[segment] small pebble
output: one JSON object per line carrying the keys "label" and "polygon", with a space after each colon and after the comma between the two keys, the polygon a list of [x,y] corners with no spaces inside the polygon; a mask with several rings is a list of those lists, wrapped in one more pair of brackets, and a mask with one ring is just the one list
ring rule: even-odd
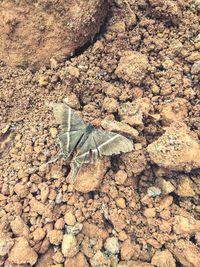
{"label": "small pebble", "polygon": [[160,188],[156,187],[149,187],[147,191],[149,197],[155,197],[160,195],[161,193],[161,192]]}
{"label": "small pebble", "polygon": [[105,242],[104,247],[106,250],[112,254],[117,254],[119,253],[120,245],[118,239],[115,237],[109,237],[111,238],[107,238]]}
{"label": "small pebble", "polygon": [[72,212],[70,211],[66,213],[64,217],[65,222],[67,225],[74,226],[76,222],[76,218]]}
{"label": "small pebble", "polygon": [[124,198],[117,198],[116,201],[116,205],[121,208],[124,209],[126,207],[126,203]]}
{"label": "small pebble", "polygon": [[50,133],[52,138],[56,138],[56,137],[58,133],[58,132],[57,128],[53,127],[51,128],[50,129]]}
{"label": "small pebble", "polygon": [[65,234],[63,237],[63,239],[61,249],[62,252],[65,257],[71,257],[75,256],[78,252],[78,250],[77,241],[75,236],[71,234]]}

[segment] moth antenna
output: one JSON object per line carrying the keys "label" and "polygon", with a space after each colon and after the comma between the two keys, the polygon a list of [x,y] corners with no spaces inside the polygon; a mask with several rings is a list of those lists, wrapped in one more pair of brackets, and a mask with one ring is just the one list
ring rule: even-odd
{"label": "moth antenna", "polygon": [[54,158],[47,162],[47,164],[50,164],[55,162],[65,156],[65,154],[60,150]]}

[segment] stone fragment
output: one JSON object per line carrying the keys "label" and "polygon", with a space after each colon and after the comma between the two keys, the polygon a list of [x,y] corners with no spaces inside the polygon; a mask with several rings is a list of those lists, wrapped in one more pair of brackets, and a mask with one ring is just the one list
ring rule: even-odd
{"label": "stone fragment", "polygon": [[159,212],[163,210],[168,208],[173,202],[173,197],[169,195],[166,196],[160,201],[158,210]]}
{"label": "stone fragment", "polygon": [[143,126],[143,113],[140,107],[136,101],[132,102],[127,102],[120,105],[119,112],[118,111],[121,121],[122,119],[122,122],[126,123],[132,126]]}
{"label": "stone fragment", "polygon": [[20,216],[18,216],[14,219],[16,220],[11,221],[10,225],[11,227],[12,232],[17,236],[19,237],[23,237],[22,236],[27,238],[28,240],[30,233],[29,228]]}
{"label": "stone fragment", "polygon": [[156,216],[156,209],[154,208],[146,208],[143,213],[146,218],[152,218]]}
{"label": "stone fragment", "polygon": [[103,89],[105,93],[108,97],[117,98],[121,95],[121,89],[119,87],[115,86],[112,84],[107,82],[103,82],[102,85]]}
{"label": "stone fragment", "polygon": [[118,207],[123,209],[126,208],[126,203],[124,198],[117,198],[116,200],[116,204]]}
{"label": "stone fragment", "polygon": [[151,161],[155,163],[161,167],[171,170],[178,171],[190,171],[196,168],[200,168],[200,145],[198,141],[193,137],[193,133],[189,130],[185,124],[181,123],[176,123],[171,125],[161,137],[156,141],[150,144],[147,148]]}
{"label": "stone fragment", "polygon": [[134,259],[136,260],[139,256],[140,250],[139,245],[136,245],[132,243],[130,239],[125,240],[123,243],[122,243],[120,251],[122,261],[123,260],[127,260]]}
{"label": "stone fragment", "polygon": [[169,250],[164,250],[162,251],[156,251],[151,260],[152,265],[158,266],[160,267],[164,267],[168,266],[172,267],[176,267],[176,262],[173,256]]}
{"label": "stone fragment", "polygon": [[82,232],[87,236],[91,238],[97,238],[106,239],[108,236],[108,234],[106,230],[104,229],[99,228],[99,227],[94,224],[93,224],[86,222],[84,223],[83,224],[83,228]]}
{"label": "stone fragment", "polygon": [[31,266],[35,264],[37,260],[38,256],[36,252],[31,248],[27,240],[23,237],[18,237],[20,238],[16,238],[15,243],[11,250],[9,254],[9,258],[8,259],[11,263],[16,264],[30,264]]}
{"label": "stone fragment", "polygon": [[14,244],[14,240],[11,238],[4,236],[0,236],[0,257],[6,256],[9,252],[10,251]]}
{"label": "stone fragment", "polygon": [[66,226],[66,229],[67,233],[75,235],[79,234],[82,230],[83,226],[83,224],[78,222],[73,226]]}
{"label": "stone fragment", "polygon": [[192,197],[196,195],[194,194],[196,194],[194,189],[195,187],[194,183],[192,181],[188,176],[184,175],[180,177],[179,180],[176,193],[177,193],[178,196],[183,197]]}
{"label": "stone fragment", "polygon": [[170,123],[179,121],[183,121],[187,116],[188,112],[187,104],[187,100],[186,100],[182,98],[176,98],[175,100],[169,103],[165,104],[164,105],[161,110],[161,116],[163,121],[165,125],[170,125]]}
{"label": "stone fragment", "polygon": [[64,104],[65,103],[72,108],[76,110],[79,110],[80,108],[80,103],[78,97],[75,95],[77,94],[75,94],[71,92],[71,93],[68,94],[67,97],[63,99]]}
{"label": "stone fragment", "polygon": [[200,266],[200,254],[199,250],[196,245],[195,245],[191,242],[188,240],[180,239],[174,244],[170,244],[169,243],[168,248],[173,255],[177,260],[179,262],[184,266],[191,267],[195,267]]}
{"label": "stone fragment", "polygon": [[49,187],[47,183],[42,183],[39,185],[41,200],[41,202],[44,203],[47,201],[50,191]]}
{"label": "stone fragment", "polygon": [[71,234],[65,234],[63,237],[62,245],[61,246],[61,250],[64,256],[67,257],[74,257],[78,252],[78,246],[77,241],[75,236]]}
{"label": "stone fragment", "polygon": [[138,137],[139,133],[136,129],[133,128],[129,125],[125,123],[117,121],[111,121],[106,118],[101,121],[101,126],[106,130],[116,132],[131,138],[134,139],[136,139]]}
{"label": "stone fragment", "polygon": [[148,196],[151,197],[155,197],[160,195],[161,193],[161,192],[160,188],[153,186],[151,187],[149,187],[147,191]]}
{"label": "stone fragment", "polygon": [[40,87],[48,85],[49,81],[49,77],[47,75],[41,74],[37,77],[37,79],[39,86],[42,86]]}
{"label": "stone fragment", "polygon": [[157,249],[161,248],[162,246],[157,240],[153,238],[149,238],[147,241],[147,243],[151,245],[153,247]]}
{"label": "stone fragment", "polygon": [[109,113],[116,113],[118,111],[119,105],[118,101],[116,99],[108,97],[105,97],[102,105],[102,108]]}
{"label": "stone fragment", "polygon": [[118,239],[115,237],[110,237],[106,239],[104,246],[105,249],[112,254],[117,254],[119,253],[120,245]]}
{"label": "stone fragment", "polygon": [[33,233],[33,238],[35,242],[41,241],[45,236],[46,234],[45,230],[42,228],[36,228],[34,232]]}
{"label": "stone fragment", "polygon": [[80,72],[78,68],[71,66],[69,66],[65,68],[66,72],[70,74],[72,76],[76,78],[79,78],[80,74]]}
{"label": "stone fragment", "polygon": [[116,212],[115,210],[111,212],[109,216],[110,219],[113,225],[115,230],[118,232],[120,232],[122,230],[126,227],[126,223],[125,222],[117,212],[117,210]]}
{"label": "stone fragment", "polygon": [[83,253],[81,252],[80,251],[77,255],[72,258],[69,258],[65,260],[64,267],[89,267],[89,265]]}
{"label": "stone fragment", "polygon": [[48,238],[46,237],[45,236],[44,240],[42,240],[40,248],[38,252],[38,253],[43,254],[47,252],[50,246],[50,243]]}
{"label": "stone fragment", "polygon": [[65,222],[63,218],[59,218],[55,223],[54,227],[56,228],[54,229],[61,230],[64,228],[65,224]]}
{"label": "stone fragment", "polygon": [[[64,262],[64,258],[63,254],[59,251],[58,251],[53,255],[52,260],[53,258],[54,262],[59,263],[60,263],[60,264]],[[61,266],[63,267],[63,265]]]}
{"label": "stone fragment", "polygon": [[[127,263],[128,267],[129,267],[130,264],[130,267],[155,267],[155,266],[149,263],[140,261],[128,261]],[[124,267],[127,265],[123,266],[125,265],[120,266],[122,265],[116,267]]]}
{"label": "stone fragment", "polygon": [[175,188],[171,182],[166,180],[162,178],[158,178],[156,181],[156,183],[161,190],[162,192],[162,194],[166,195],[174,191],[175,189]]}
{"label": "stone fragment", "polygon": [[193,75],[197,75],[200,74],[200,60],[198,61],[197,61],[193,64],[191,68],[191,72]]}
{"label": "stone fragment", "polygon": [[32,198],[29,203],[30,207],[32,212],[37,212],[38,214],[43,215],[45,212],[46,208],[44,204],[38,201],[34,198]]}
{"label": "stone fragment", "polygon": [[145,170],[147,163],[145,156],[142,149],[137,151],[133,151],[125,154],[122,154],[121,159],[125,166],[125,170],[128,176],[128,177],[140,174],[143,170]]}
{"label": "stone fragment", "polygon": [[115,175],[115,180],[117,184],[122,185],[124,184],[127,178],[128,177],[126,172],[123,170],[119,170]]}
{"label": "stone fragment", "polygon": [[[98,189],[104,176],[107,170],[107,166],[108,166],[106,162],[106,158],[104,158],[99,160],[98,160],[93,164],[86,165],[82,166],[77,175],[76,178],[74,185],[74,188],[78,191],[83,193],[87,193]],[[95,168],[95,173],[94,171]]]}
{"label": "stone fragment", "polygon": [[49,231],[47,236],[48,236],[50,243],[54,245],[58,245],[61,244],[63,237],[63,232],[60,230],[52,229],[54,230],[51,230]]}
{"label": "stone fragment", "polygon": [[122,57],[120,59],[118,66],[115,71],[115,74],[120,78],[121,78],[126,81],[132,83],[136,85],[140,85],[145,77],[147,73],[149,63],[146,55],[136,51],[126,51]]}
{"label": "stone fragment", "polygon": [[181,215],[177,215],[175,216],[173,225],[173,229],[176,234],[186,234],[193,235],[197,232],[200,232],[200,221],[195,219],[194,217],[189,214],[183,216]]}
{"label": "stone fragment", "polygon": [[97,251],[95,255],[90,259],[91,266],[94,267],[103,266],[107,267],[111,266],[111,263],[108,257],[103,253],[99,250],[100,251]]}
{"label": "stone fragment", "polygon": [[14,192],[21,198],[25,198],[29,193],[29,192],[28,188],[26,184],[18,183],[14,186]]}
{"label": "stone fragment", "polygon": [[66,224],[72,226],[76,224],[76,218],[72,212],[70,211],[68,212],[66,212],[64,216],[64,220]]}
{"label": "stone fragment", "polygon": [[50,131],[51,136],[54,140],[57,136],[58,132],[57,128],[53,127],[51,127],[49,131]]}

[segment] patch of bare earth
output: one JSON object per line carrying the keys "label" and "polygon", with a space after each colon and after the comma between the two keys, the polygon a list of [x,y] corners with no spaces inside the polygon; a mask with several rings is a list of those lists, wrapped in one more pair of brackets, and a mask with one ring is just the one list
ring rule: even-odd
{"label": "patch of bare earth", "polygon": [[[198,18],[200,9],[199,0],[148,0],[131,1],[117,0],[111,2],[108,18],[102,32],[83,53],[63,63],[53,61],[50,68],[42,67],[34,73],[29,69],[11,68],[2,61],[0,65],[0,258],[0,266],[21,266],[88,267],[106,266],[129,267],[174,266],[196,267],[200,266],[200,207],[199,203],[200,183],[200,157],[199,138],[200,134],[199,73],[200,57],[198,35]],[[59,131],[52,113],[45,103],[64,101],[80,111],[85,120],[120,132],[134,139],[134,148],[132,152],[97,163],[97,174],[89,167],[84,167],[78,178],[85,179],[73,187],[68,181],[70,167],[64,159],[49,165],[45,163],[54,156],[58,150],[56,139]]]}

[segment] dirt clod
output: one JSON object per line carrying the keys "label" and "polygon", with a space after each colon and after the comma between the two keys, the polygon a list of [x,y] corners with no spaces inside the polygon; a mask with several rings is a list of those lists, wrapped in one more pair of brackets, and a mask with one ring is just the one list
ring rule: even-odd
{"label": "dirt clod", "polygon": [[149,145],[147,149],[149,153],[151,160],[160,166],[171,170],[184,171],[190,171],[193,169],[200,167],[200,145],[198,141],[192,136],[192,134],[186,126],[185,124],[174,124],[168,128],[163,136],[153,143]]}
{"label": "dirt clod", "polygon": [[136,85],[140,85],[145,76],[146,72],[147,74],[148,64],[148,59],[146,55],[135,51],[134,52],[130,51],[128,51],[124,53],[124,54],[120,59],[119,63],[115,72],[118,77],[121,78],[126,81]]}

